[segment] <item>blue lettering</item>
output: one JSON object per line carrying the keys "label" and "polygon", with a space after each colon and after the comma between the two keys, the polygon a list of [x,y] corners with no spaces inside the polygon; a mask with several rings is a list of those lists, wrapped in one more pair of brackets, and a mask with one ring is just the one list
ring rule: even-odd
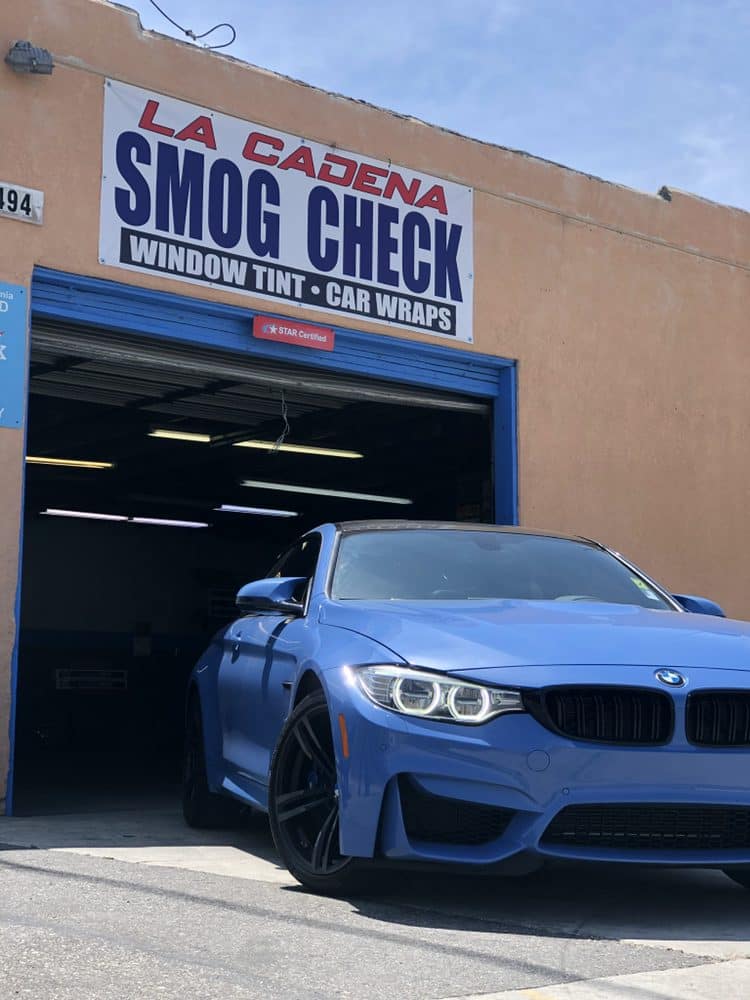
{"label": "blue lettering", "polygon": [[151,153],[149,144],[145,137],[129,131],[119,135],[116,146],[116,163],[121,176],[129,188],[116,188],[114,200],[117,215],[126,225],[141,226],[148,222],[151,211],[151,198],[148,183],[134,162],[151,165]]}
{"label": "blue lettering", "polygon": [[260,257],[272,257],[277,261],[279,257],[279,212],[267,212],[265,205],[274,205],[277,209],[281,203],[281,197],[278,181],[268,170],[253,170],[247,180],[247,240],[252,251]]}
{"label": "blue lettering", "polygon": [[243,186],[242,176],[238,167],[229,160],[220,157],[212,164],[209,175],[208,202],[208,227],[211,238],[215,243],[224,248],[231,248],[236,246],[240,239],[242,231],[242,208]]}
{"label": "blue lettering", "polygon": [[391,233],[391,227],[399,221],[399,210],[394,207],[381,204],[378,207],[378,256],[377,277],[378,283],[399,287],[399,274],[390,267],[390,258],[398,252],[398,241]]}
{"label": "blue lettering", "polygon": [[278,213],[265,210],[265,205],[280,206],[280,193],[278,182],[269,171],[258,169],[249,174],[247,189],[248,196],[247,215],[247,237],[250,248],[257,256],[269,256],[275,259],[279,258],[279,242],[280,226]]}
{"label": "blue lettering", "polygon": [[435,276],[434,289],[436,295],[445,298],[448,284],[451,287],[447,297],[456,302],[463,302],[460,279],[458,272],[457,258],[462,231],[462,226],[455,224],[451,224],[449,233],[445,220],[435,220],[435,247],[434,258]]}
{"label": "blue lettering", "polygon": [[373,247],[373,229],[374,207],[372,201],[345,194],[344,200],[343,245],[343,274],[368,280],[372,279],[373,269],[372,253]]}
{"label": "blue lettering", "polygon": [[203,236],[203,207],[204,157],[200,152],[185,150],[180,171],[179,150],[174,146],[159,141],[157,149],[157,171],[155,227],[160,230],[184,235],[189,207],[189,237],[199,241]]}
{"label": "blue lettering", "polygon": [[431,230],[428,221],[419,212],[408,212],[403,221],[402,250],[402,262],[404,282],[411,292],[422,293],[428,288],[431,276],[431,265],[424,261],[416,262],[415,257],[415,236],[417,246],[422,250],[431,250]]}
{"label": "blue lettering", "polygon": [[[336,266],[338,258],[338,241],[328,238],[323,241],[322,234],[323,226],[337,227],[339,223],[339,206],[335,194],[327,188],[320,186],[315,186],[310,192],[308,200],[308,256],[311,263],[316,269],[323,271],[331,271]],[[325,206],[325,223],[323,219],[323,210]]]}

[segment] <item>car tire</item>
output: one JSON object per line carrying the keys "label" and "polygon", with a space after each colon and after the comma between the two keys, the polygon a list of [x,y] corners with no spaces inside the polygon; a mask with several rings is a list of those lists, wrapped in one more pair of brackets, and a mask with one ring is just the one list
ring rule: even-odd
{"label": "car tire", "polygon": [[269,816],[273,840],[285,866],[301,884],[317,893],[325,895],[346,895],[366,892],[373,884],[373,864],[369,860],[343,856],[339,852],[338,828],[339,818],[338,775],[328,705],[323,691],[316,691],[303,699],[292,712],[283,728],[272,760],[269,793]]}
{"label": "car tire", "polygon": [[724,873],[735,882],[747,889],[750,889],[750,867],[745,867],[741,868],[733,868],[723,869]]}
{"label": "car tire", "polygon": [[198,696],[193,695],[190,700],[186,719],[183,764],[182,809],[185,822],[191,827],[208,829],[228,826],[237,820],[239,809],[228,797],[211,792],[208,784],[206,768],[201,707]]}

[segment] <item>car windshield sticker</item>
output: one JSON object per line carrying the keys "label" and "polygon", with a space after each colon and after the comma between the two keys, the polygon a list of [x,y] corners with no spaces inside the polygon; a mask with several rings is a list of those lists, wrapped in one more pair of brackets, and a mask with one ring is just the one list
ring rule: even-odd
{"label": "car windshield sticker", "polygon": [[644,594],[649,599],[655,601],[661,600],[654,590],[643,580],[635,576],[631,576],[632,581]]}

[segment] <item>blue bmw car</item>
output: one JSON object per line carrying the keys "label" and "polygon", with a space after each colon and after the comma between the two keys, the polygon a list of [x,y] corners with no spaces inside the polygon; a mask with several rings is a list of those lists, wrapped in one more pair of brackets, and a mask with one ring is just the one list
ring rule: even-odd
{"label": "blue bmw car", "polygon": [[724,619],[720,607],[698,597],[672,595],[620,556],[592,541],[487,525],[366,521],[324,525],[306,534],[279,559],[267,578],[244,586],[236,597],[241,617],[215,636],[191,674],[188,694],[183,804],[186,822],[197,827],[223,823],[238,803],[269,813],[273,837],[284,864],[300,882],[320,892],[339,893],[362,889],[382,862],[434,864],[523,872],[551,859],[719,868],[750,888],[750,625]]}

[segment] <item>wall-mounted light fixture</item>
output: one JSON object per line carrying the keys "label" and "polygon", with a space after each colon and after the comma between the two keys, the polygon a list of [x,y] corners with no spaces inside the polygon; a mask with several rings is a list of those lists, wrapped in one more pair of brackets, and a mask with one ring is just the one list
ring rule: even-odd
{"label": "wall-mounted light fixture", "polygon": [[14,72],[23,73],[49,75],[53,73],[54,63],[51,53],[46,49],[34,46],[29,41],[17,41],[12,44],[4,60]]}

